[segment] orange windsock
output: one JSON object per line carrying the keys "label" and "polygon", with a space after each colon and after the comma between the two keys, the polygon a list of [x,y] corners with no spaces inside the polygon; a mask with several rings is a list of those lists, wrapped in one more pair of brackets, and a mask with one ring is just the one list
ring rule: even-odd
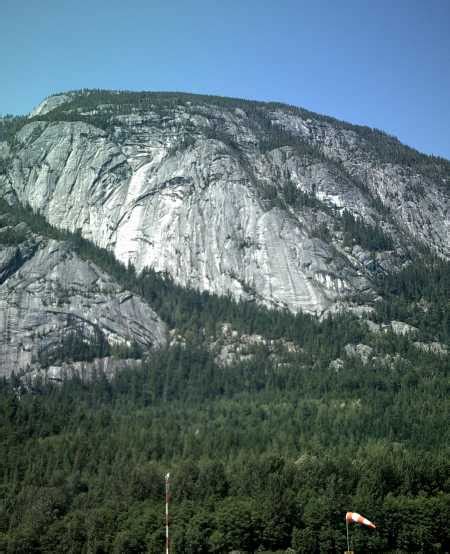
{"label": "orange windsock", "polygon": [[349,523],[356,523],[368,526],[369,527],[375,529],[376,527],[374,524],[367,519],[361,515],[355,512],[347,512],[346,515],[346,522]]}

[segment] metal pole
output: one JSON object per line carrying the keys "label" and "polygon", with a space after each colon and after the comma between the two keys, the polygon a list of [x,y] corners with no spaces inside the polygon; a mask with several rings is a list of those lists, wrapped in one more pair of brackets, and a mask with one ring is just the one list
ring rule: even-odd
{"label": "metal pole", "polygon": [[167,473],[165,477],[165,481],[166,509],[166,554],[170,554],[170,550],[169,527],[169,512],[170,490],[170,473]]}
{"label": "metal pole", "polygon": [[346,525],[347,541],[347,552],[350,552],[349,539],[349,529],[347,517],[346,518]]}

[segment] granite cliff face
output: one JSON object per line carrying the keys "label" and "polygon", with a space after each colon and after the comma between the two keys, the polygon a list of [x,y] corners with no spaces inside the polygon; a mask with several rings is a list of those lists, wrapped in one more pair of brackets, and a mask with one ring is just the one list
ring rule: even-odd
{"label": "granite cliff face", "polygon": [[[103,342],[105,346],[137,343],[147,349],[161,347],[166,341],[166,327],[151,308],[137,296],[125,290],[91,262],[84,261],[72,251],[67,243],[45,238],[30,232],[25,224],[9,225],[3,216],[0,237],[0,376],[39,366],[39,361],[52,359],[63,345],[75,340],[92,344]],[[6,232],[20,238],[14,246],[6,244],[4,239]]]}
{"label": "granite cliff face", "polygon": [[0,191],[9,201],[27,203],[60,229],[80,230],[83,236],[113,251],[120,261],[133,263],[138,271],[147,266],[169,274],[181,285],[256,301],[270,306],[319,313],[350,303],[356,295],[374,298],[373,278],[380,273],[397,270],[405,261],[408,250],[421,243],[446,257],[450,256],[449,181],[448,161],[425,158],[382,133],[342,123],[301,110],[279,105],[181,95],[87,92],[53,96],[36,109],[16,136],[11,148],[2,143],[6,168],[0,178]]}

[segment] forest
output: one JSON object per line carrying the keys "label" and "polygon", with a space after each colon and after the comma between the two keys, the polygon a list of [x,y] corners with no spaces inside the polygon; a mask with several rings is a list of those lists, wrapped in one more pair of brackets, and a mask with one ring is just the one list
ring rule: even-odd
{"label": "forest", "polygon": [[281,369],[269,364],[262,351],[251,362],[224,369],[217,366],[200,345],[190,344],[183,348],[167,349],[147,359],[141,369],[121,371],[110,383],[100,374],[87,384],[75,379],[59,384],[36,382],[26,384],[17,377],[0,384],[0,431],[1,455],[0,552],[163,552],[164,542],[164,474],[171,472],[171,529],[173,552],[292,552],[342,552],[345,548],[345,511],[358,510],[377,524],[377,531],[355,528],[351,535],[356,552],[446,552],[449,548],[448,522],[450,514],[448,430],[448,364],[437,356],[422,355],[414,368],[405,363],[385,369],[376,364],[363,367],[351,358],[339,372],[322,366],[306,367],[299,359]]}

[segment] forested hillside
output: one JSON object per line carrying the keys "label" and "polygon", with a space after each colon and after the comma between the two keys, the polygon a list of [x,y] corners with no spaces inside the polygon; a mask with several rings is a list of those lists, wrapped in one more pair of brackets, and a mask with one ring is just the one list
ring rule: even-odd
{"label": "forested hillside", "polygon": [[[28,209],[1,204],[4,214],[23,222],[36,233],[68,242],[82,257],[93,260],[131,290],[138,291],[182,339],[154,354],[135,351],[144,361],[140,368],[119,372],[111,382],[100,374],[88,383],[75,378],[62,383],[16,376],[0,383],[0,486],[0,552],[78,552],[115,553],[162,552],[164,543],[164,474],[169,470],[173,478],[171,512],[173,553],[246,551],[341,552],[346,548],[344,516],[347,510],[358,510],[377,524],[377,530],[352,529],[352,536],[356,552],[446,552],[450,548],[448,530],[450,513],[448,403],[448,355],[419,348],[413,342],[448,344],[448,265],[425,252],[399,275],[381,280],[378,287],[384,298],[371,316],[373,324],[383,325],[396,318],[418,327],[414,338],[389,331],[372,333],[365,321],[344,313],[321,321],[312,316],[275,311],[178,287],[170,280],[147,270],[140,275],[118,263],[111,254],[76,235],[58,231]],[[239,336],[248,334],[292,341],[300,347],[287,354],[263,344],[254,346],[250,356],[223,367],[217,363],[216,352],[208,346],[211,340],[221,341],[221,323],[228,322]],[[345,348],[350,344],[364,344],[374,350],[366,361]],[[77,358],[76,350],[65,354]]]}
{"label": "forested hillside", "polygon": [[147,362],[141,370],[119,373],[111,384],[100,376],[89,384],[75,380],[56,385],[35,383],[29,390],[18,381],[3,382],[0,393],[2,505],[0,543],[5,552],[161,552],[163,548],[163,475],[170,469],[172,476],[172,527],[174,552],[280,551],[290,547],[296,552],[340,552],[345,546],[344,514],[348,510],[359,510],[375,522],[378,530],[355,529],[352,535],[357,552],[444,552],[449,550],[448,521],[450,509],[448,462],[448,362],[425,354],[413,368],[404,363],[389,369],[349,362],[340,372],[297,364],[282,369],[269,367],[261,354],[252,363],[220,370],[201,348],[190,346],[163,352]]}

